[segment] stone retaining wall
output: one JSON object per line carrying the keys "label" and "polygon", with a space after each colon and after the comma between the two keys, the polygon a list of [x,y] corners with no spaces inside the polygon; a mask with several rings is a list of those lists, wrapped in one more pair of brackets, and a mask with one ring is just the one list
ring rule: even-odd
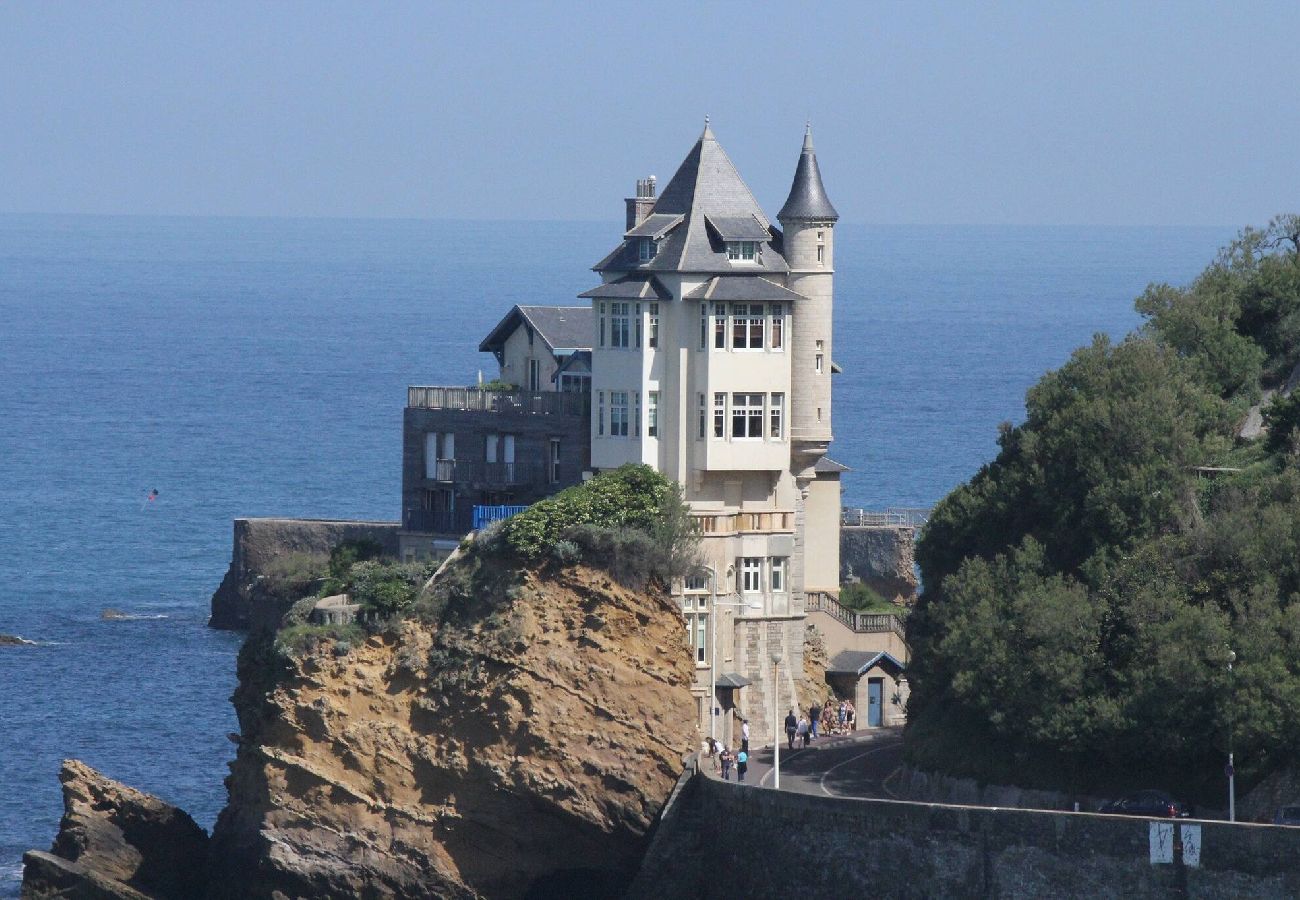
{"label": "stone retaining wall", "polygon": [[226,575],[212,598],[209,626],[220,629],[243,630],[251,628],[263,618],[277,624],[282,610],[272,610],[264,617],[259,617],[256,581],[271,560],[294,553],[305,553],[325,556],[336,546],[345,541],[368,539],[378,542],[388,555],[397,556],[399,523],[358,521],[267,518],[234,519],[232,559]]}
{"label": "stone retaining wall", "polygon": [[[1083,813],[1004,809],[879,800],[853,800],[788,793],[696,776],[656,835],[655,872],[638,876],[627,896],[634,898],[674,896],[837,896],[1038,898],[1043,897],[1292,897],[1300,895],[1300,829],[1183,820],[1177,823]],[[676,850],[671,866],[662,858],[667,847]]]}

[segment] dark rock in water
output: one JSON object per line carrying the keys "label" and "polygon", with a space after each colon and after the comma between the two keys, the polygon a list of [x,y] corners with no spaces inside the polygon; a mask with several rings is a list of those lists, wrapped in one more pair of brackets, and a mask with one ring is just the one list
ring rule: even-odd
{"label": "dark rock in water", "polygon": [[4,634],[0,634],[0,646],[34,646],[35,642],[27,640],[19,636]]}
{"label": "dark rock in water", "polygon": [[23,898],[68,897],[125,900],[185,900],[203,896],[207,876],[208,836],[186,813],[152,796],[112,781],[79,761],[65,761],[59,777],[63,785],[64,814],[51,852],[31,851],[24,855]]}

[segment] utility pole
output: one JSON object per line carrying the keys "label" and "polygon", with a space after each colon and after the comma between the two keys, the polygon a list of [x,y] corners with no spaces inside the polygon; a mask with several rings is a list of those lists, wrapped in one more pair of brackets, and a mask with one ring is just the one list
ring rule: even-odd
{"label": "utility pole", "polygon": [[1235,677],[1233,671],[1233,666],[1236,660],[1236,653],[1230,649],[1228,653],[1228,669],[1230,685],[1229,726],[1228,759],[1226,773],[1228,780],[1229,822],[1235,822],[1235,772],[1233,746],[1235,733]]}
{"label": "utility pole", "polygon": [[774,789],[780,790],[780,758],[779,753],[780,731],[778,727],[779,695],[779,666],[782,660],[782,653],[777,649],[771,653],[771,660],[773,664],[773,680],[772,684],[773,700],[773,719],[772,717],[774,755],[773,778]]}

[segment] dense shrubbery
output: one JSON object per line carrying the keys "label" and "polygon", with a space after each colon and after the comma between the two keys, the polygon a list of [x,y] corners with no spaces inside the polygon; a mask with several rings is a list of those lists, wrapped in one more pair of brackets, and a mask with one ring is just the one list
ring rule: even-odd
{"label": "dense shrubbery", "polygon": [[839,601],[844,607],[858,612],[902,614],[906,611],[904,607],[892,603],[862,581],[843,585],[840,592]]}
{"label": "dense shrubbery", "polygon": [[533,562],[549,559],[563,565],[582,559],[608,568],[620,581],[637,587],[651,580],[664,581],[687,574],[696,565],[697,529],[682,499],[680,487],[646,465],[625,465],[536,503],[527,510],[505,521],[485,542],[498,543],[509,552]]}
{"label": "dense shrubbery", "polygon": [[372,561],[356,562],[351,568],[348,592],[353,603],[360,603],[365,610],[381,618],[390,618],[405,613],[417,599],[421,589],[437,568],[436,563],[426,562],[408,563]]}
{"label": "dense shrubbery", "polygon": [[[1153,285],[1137,302],[1148,322],[1119,345],[1100,337],[1028,391],[1024,425],[1003,427],[998,458],[938,504],[922,536],[917,553],[926,589],[907,626],[913,649],[908,753],[916,763],[983,777],[1100,791],[1160,784],[1206,801],[1220,799],[1223,757],[1231,732],[1246,779],[1293,757],[1300,746],[1300,498],[1300,398],[1268,406],[1269,439],[1255,444],[1234,444],[1234,429],[1263,387],[1280,383],[1300,359],[1300,220],[1285,216],[1262,231],[1247,231],[1186,289]],[[1207,479],[1194,466],[1216,466],[1242,470]],[[1229,648],[1238,655],[1230,682],[1226,661]]]}
{"label": "dense shrubbery", "polygon": [[262,588],[277,600],[290,602],[317,591],[327,574],[328,562],[324,556],[298,552],[274,558],[266,565],[261,580]]}

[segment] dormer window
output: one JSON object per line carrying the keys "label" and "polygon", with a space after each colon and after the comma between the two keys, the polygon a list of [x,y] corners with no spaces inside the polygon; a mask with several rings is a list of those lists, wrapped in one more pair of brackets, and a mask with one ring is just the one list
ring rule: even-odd
{"label": "dormer window", "polygon": [[758,242],[754,241],[728,241],[726,244],[728,259],[732,261],[755,261],[758,251]]}
{"label": "dormer window", "polygon": [[643,237],[638,240],[638,252],[639,260],[643,262],[649,261],[655,258],[657,251],[657,243],[653,238]]}

